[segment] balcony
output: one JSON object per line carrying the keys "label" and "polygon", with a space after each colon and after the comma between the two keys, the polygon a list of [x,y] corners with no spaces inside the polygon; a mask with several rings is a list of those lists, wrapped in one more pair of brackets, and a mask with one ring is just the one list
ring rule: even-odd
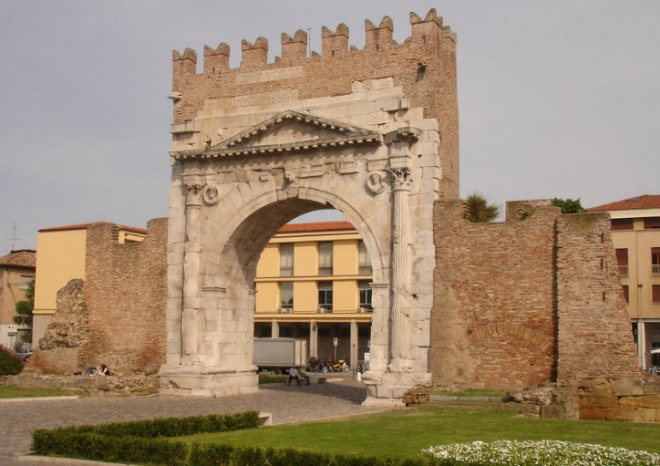
{"label": "balcony", "polygon": [[660,264],[652,264],[652,274],[655,275],[660,275]]}
{"label": "balcony", "polygon": [[629,269],[627,264],[625,265],[618,265],[618,273],[620,277],[627,277],[629,274]]}

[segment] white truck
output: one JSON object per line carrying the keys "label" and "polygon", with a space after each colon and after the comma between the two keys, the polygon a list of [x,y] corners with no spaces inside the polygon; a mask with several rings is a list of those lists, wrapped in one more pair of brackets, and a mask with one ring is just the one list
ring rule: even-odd
{"label": "white truck", "polygon": [[253,350],[253,364],[257,366],[259,372],[266,371],[285,373],[293,366],[304,367],[307,365],[307,341],[303,339],[287,338],[255,338]]}

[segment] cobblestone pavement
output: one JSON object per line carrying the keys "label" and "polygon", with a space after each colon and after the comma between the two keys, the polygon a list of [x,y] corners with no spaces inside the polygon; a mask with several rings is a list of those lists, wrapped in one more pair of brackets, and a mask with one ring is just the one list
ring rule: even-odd
{"label": "cobblestone pavement", "polygon": [[56,460],[36,461],[22,456],[30,451],[31,433],[34,429],[85,424],[95,424],[119,421],[237,412],[249,410],[271,413],[273,424],[293,423],[372,412],[380,409],[372,407],[365,407],[361,405],[366,396],[364,384],[343,378],[329,380],[328,384],[294,385],[278,384],[262,385],[258,393],[214,398],[166,396],[157,395],[138,397],[95,397],[75,399],[0,401],[0,466],[79,466],[98,463]]}

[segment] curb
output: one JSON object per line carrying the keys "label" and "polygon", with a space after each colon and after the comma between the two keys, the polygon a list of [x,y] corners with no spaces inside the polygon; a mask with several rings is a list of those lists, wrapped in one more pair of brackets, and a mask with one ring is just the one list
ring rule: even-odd
{"label": "curb", "polygon": [[81,397],[77,396],[53,396],[51,397],[30,397],[12,398],[8,398],[0,399],[0,403],[7,402],[18,402],[39,401],[47,401],[56,400],[54,401],[77,399]]}

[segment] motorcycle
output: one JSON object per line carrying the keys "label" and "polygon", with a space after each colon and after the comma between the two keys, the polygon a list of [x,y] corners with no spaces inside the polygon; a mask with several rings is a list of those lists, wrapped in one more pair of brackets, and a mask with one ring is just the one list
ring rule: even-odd
{"label": "motorcycle", "polygon": [[310,357],[308,363],[306,370],[309,372],[321,372],[321,369],[322,363],[318,358],[314,357]]}
{"label": "motorcycle", "polygon": [[344,372],[348,372],[350,369],[350,367],[344,359],[340,359],[337,361],[339,366],[340,371]]}
{"label": "motorcycle", "polygon": [[329,364],[331,372],[346,372],[350,370],[349,366],[344,359],[339,359],[335,362],[332,358],[328,358],[327,363]]}

